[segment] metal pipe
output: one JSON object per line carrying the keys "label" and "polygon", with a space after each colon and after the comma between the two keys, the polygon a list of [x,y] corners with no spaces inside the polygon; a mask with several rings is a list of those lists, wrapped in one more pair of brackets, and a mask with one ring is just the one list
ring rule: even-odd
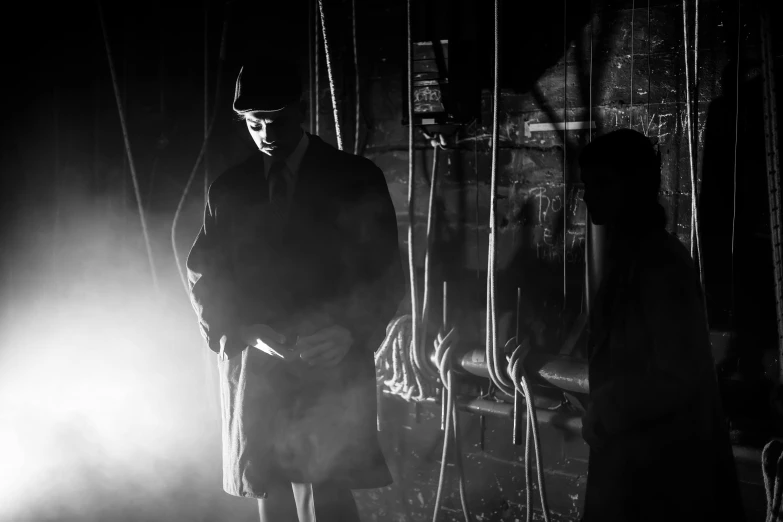
{"label": "metal pipe", "polygon": [[[529,375],[536,375],[548,383],[565,391],[589,394],[588,369],[588,361],[583,359],[560,355],[553,355],[531,352],[525,358],[524,367]],[[457,366],[465,372],[481,377],[489,378],[484,349],[478,348],[463,354],[457,361]],[[726,357],[727,345],[731,337],[726,332],[714,330],[710,332],[710,341],[713,348],[713,354],[717,362]]]}
{"label": "metal pipe", "polygon": [[593,309],[592,306],[596,294],[601,281],[604,268],[604,264],[606,236],[605,227],[594,224],[588,213],[586,226],[589,239],[587,243],[586,256],[587,285],[588,299],[588,313]]}
{"label": "metal pipe", "polygon": [[[550,384],[567,391],[579,393],[589,393],[587,361],[567,357],[530,353],[525,360],[525,368],[530,376],[535,374]],[[484,350],[478,349],[466,353],[457,360],[458,366],[464,371],[474,375],[487,378],[489,377]]]}
{"label": "metal pipe", "polygon": [[[511,420],[513,416],[513,405],[506,403],[489,401],[481,399],[469,399],[459,398],[456,405],[463,411],[484,415],[491,415]],[[548,409],[536,408],[537,417],[539,421],[581,436],[582,418],[579,414],[573,413],[556,412]],[[755,447],[732,445],[733,455],[737,463],[749,463],[755,465],[761,462],[761,450]]]}
{"label": "metal pipe", "polygon": [[[514,408],[512,404],[500,402],[489,401],[482,399],[457,399],[457,407],[461,410],[482,415],[491,415],[506,418],[513,420],[514,412]],[[557,412],[548,409],[536,408],[536,413],[537,419],[540,423],[549,424],[556,427],[577,435],[581,435],[582,425],[582,420],[580,414],[572,413]],[[522,414],[524,419],[527,414],[526,410],[523,410]]]}

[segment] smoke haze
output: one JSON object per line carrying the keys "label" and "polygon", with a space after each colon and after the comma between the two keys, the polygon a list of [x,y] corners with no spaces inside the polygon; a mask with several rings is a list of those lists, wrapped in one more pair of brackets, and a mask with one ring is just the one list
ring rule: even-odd
{"label": "smoke haze", "polygon": [[[177,275],[167,240],[169,221],[148,215],[161,290],[154,292],[137,216],[109,210],[116,201],[100,200],[72,191],[59,199],[63,204],[57,233],[44,233],[53,224],[35,220],[36,212],[28,210],[17,234],[28,239],[26,248],[17,249],[5,275],[13,290],[4,300],[0,365],[0,520],[8,522],[162,520],[170,521],[257,520],[255,502],[226,495],[221,488],[220,427],[213,359],[200,337],[192,310]],[[196,231],[200,206],[196,201],[185,215],[180,239],[185,252]]]}

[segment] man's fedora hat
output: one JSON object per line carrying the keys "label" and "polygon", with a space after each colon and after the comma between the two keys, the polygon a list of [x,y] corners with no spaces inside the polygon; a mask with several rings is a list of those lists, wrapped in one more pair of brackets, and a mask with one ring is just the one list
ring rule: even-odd
{"label": "man's fedora hat", "polygon": [[283,61],[255,60],[244,65],[239,72],[236,83],[233,110],[238,113],[243,113],[260,111],[271,112],[279,111],[292,104],[300,101],[302,93],[301,78],[293,61]]}

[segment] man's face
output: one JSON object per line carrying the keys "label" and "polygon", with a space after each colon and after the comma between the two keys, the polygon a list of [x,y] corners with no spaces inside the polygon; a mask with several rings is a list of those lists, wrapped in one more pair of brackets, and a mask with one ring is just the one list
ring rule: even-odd
{"label": "man's face", "polygon": [[300,103],[295,103],[279,111],[270,112],[264,111],[250,112],[245,114],[245,119],[248,130],[255,143],[260,151],[275,159],[284,158],[291,154],[301,138],[302,132],[301,125],[304,120],[304,112]]}
{"label": "man's face", "polygon": [[610,167],[592,167],[582,169],[581,176],[584,186],[584,193],[583,198],[589,212],[591,220],[595,225],[604,225],[617,223],[620,219],[630,219],[627,210],[628,201],[632,196],[627,189],[627,183],[623,181],[623,177]]}

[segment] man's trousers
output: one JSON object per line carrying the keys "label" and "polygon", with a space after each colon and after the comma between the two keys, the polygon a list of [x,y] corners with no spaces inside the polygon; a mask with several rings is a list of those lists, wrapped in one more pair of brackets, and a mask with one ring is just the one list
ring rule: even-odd
{"label": "man's trousers", "polygon": [[319,484],[282,482],[269,489],[267,499],[259,499],[260,522],[360,522],[356,505],[351,490],[342,487],[338,487],[328,482]]}

